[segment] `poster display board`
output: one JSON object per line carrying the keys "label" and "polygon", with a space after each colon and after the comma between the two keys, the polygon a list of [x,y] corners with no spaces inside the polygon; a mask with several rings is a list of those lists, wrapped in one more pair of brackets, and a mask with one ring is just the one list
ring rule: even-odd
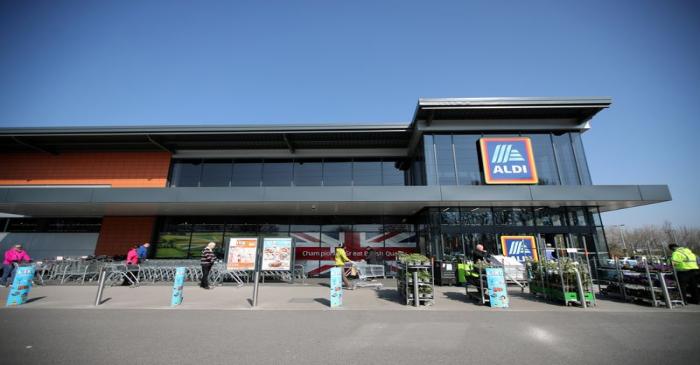
{"label": "poster display board", "polygon": [[6,306],[19,305],[26,303],[32,285],[32,281],[35,271],[34,265],[30,266],[21,266],[16,268],[14,278],[7,297]]}
{"label": "poster display board", "polygon": [[330,269],[330,307],[333,308],[342,306],[343,299],[342,276],[342,267],[334,267]]}
{"label": "poster display board", "polygon": [[256,258],[258,242],[258,238],[252,237],[254,238],[232,238],[230,239],[226,263],[226,268],[228,271],[239,270],[255,270]]}
{"label": "poster display board", "polygon": [[487,281],[488,287],[490,306],[494,308],[507,308],[509,303],[507,290],[503,268],[486,268]]}
{"label": "poster display board", "polygon": [[263,247],[261,270],[288,271],[291,269],[292,248],[292,239],[288,237],[283,238],[264,238]]}
{"label": "poster display board", "polygon": [[520,263],[524,262],[528,259],[534,261],[538,261],[537,251],[535,237],[533,236],[505,236],[501,236],[501,245],[504,256],[515,257]]}
{"label": "poster display board", "polygon": [[171,300],[171,306],[176,306],[181,304],[183,299],[183,290],[185,278],[186,271],[186,267],[177,267],[174,280],[173,288]]}

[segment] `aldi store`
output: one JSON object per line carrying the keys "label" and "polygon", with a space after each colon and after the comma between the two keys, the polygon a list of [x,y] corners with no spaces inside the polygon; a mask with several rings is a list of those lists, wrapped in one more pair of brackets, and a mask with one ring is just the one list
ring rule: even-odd
{"label": "aldi store", "polygon": [[664,185],[593,185],[581,137],[591,126],[592,117],[611,104],[608,98],[454,98],[419,100],[411,123],[360,124],[221,126],[87,127],[0,129],[0,206],[3,248],[21,241],[33,257],[124,254],[131,244],[153,241],[151,258],[195,258],[209,240],[222,245],[232,237],[293,237],[295,260],[311,275],[324,275],[332,265],[332,248],[344,242],[352,259],[362,259],[367,247],[374,247],[391,268],[396,251],[419,251],[439,259],[463,255],[482,242],[490,252],[519,255],[503,237],[532,237],[537,251],[577,249],[605,258],[608,253],[600,213],[671,200],[669,189]]}

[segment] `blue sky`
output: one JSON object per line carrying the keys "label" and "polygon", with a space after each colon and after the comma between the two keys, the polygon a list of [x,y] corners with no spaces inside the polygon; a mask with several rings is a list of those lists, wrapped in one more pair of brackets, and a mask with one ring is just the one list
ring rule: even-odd
{"label": "blue sky", "polygon": [[669,184],[674,202],[605,214],[605,223],[635,225],[669,222],[700,227],[696,137],[700,134],[697,110],[700,103],[700,18],[694,1],[300,1],[3,1],[0,5],[0,126],[199,124],[408,122],[419,97],[541,96],[612,96],[613,106],[598,115],[583,138],[595,184]]}

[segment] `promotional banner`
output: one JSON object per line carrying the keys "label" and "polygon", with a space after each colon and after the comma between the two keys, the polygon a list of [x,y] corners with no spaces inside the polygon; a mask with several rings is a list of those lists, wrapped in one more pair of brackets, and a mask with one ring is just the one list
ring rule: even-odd
{"label": "promotional banner", "polygon": [[501,243],[503,255],[516,258],[520,262],[525,262],[528,258],[534,261],[538,260],[535,237],[531,236],[501,236]]}
{"label": "promotional banner", "polygon": [[507,308],[509,303],[507,290],[503,268],[486,268],[487,281],[488,287],[490,307],[499,308]]}
{"label": "promotional banner", "polygon": [[343,299],[342,276],[342,268],[338,267],[334,267],[330,269],[330,304],[331,308],[342,306]]}
{"label": "promotional banner", "polygon": [[258,240],[257,238],[231,238],[230,240],[226,264],[226,269],[230,271],[237,270],[254,270],[255,268],[257,250]]}
{"label": "promotional banner", "polygon": [[24,304],[27,300],[29,292],[30,292],[35,271],[35,267],[33,266],[21,266],[16,268],[14,278],[7,297],[6,306],[17,305]]}
{"label": "promotional banner", "polygon": [[530,139],[526,137],[511,137],[509,138],[480,138],[480,144],[481,156],[485,179],[486,184],[536,184],[538,180],[534,156]]}
{"label": "promotional banner", "polygon": [[263,252],[261,270],[289,271],[291,269],[292,249],[292,239],[287,237],[288,238],[264,238],[263,247]]}
{"label": "promotional banner", "polygon": [[186,272],[186,267],[177,267],[173,287],[171,302],[171,306],[176,306],[182,303],[183,297],[183,290]]}

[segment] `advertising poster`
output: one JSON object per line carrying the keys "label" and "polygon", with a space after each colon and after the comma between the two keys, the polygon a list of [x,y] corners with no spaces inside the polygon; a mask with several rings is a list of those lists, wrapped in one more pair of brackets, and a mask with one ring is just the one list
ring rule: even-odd
{"label": "advertising poster", "polygon": [[509,303],[507,289],[503,269],[501,268],[486,268],[487,281],[488,287],[490,306],[493,308],[507,308]]}
{"label": "advertising poster", "polygon": [[331,308],[339,307],[342,306],[343,299],[342,276],[342,268],[338,267],[334,267],[330,269],[330,304]]}
{"label": "advertising poster", "polygon": [[488,184],[536,184],[538,180],[535,161],[530,139],[526,137],[509,137],[505,138],[480,138],[480,145],[482,164],[484,171],[485,182]]}
{"label": "advertising poster", "polygon": [[503,255],[516,258],[520,262],[525,262],[527,258],[534,261],[538,260],[535,237],[531,236],[501,236],[501,243]]}
{"label": "advertising poster", "polygon": [[30,292],[35,271],[35,267],[33,266],[22,266],[17,268],[15,272],[14,278],[7,297],[6,306],[17,305],[24,304],[27,300],[29,292]]}
{"label": "advertising poster", "polygon": [[264,238],[262,262],[261,270],[289,271],[291,269],[292,247],[292,239],[287,237],[288,238]]}
{"label": "advertising poster", "polygon": [[185,278],[186,271],[186,267],[177,267],[173,287],[171,302],[171,306],[176,306],[181,304],[183,299],[183,290]]}
{"label": "advertising poster", "polygon": [[257,238],[231,238],[230,240],[226,264],[226,268],[228,271],[239,270],[254,270],[255,268],[257,250],[258,240]]}

